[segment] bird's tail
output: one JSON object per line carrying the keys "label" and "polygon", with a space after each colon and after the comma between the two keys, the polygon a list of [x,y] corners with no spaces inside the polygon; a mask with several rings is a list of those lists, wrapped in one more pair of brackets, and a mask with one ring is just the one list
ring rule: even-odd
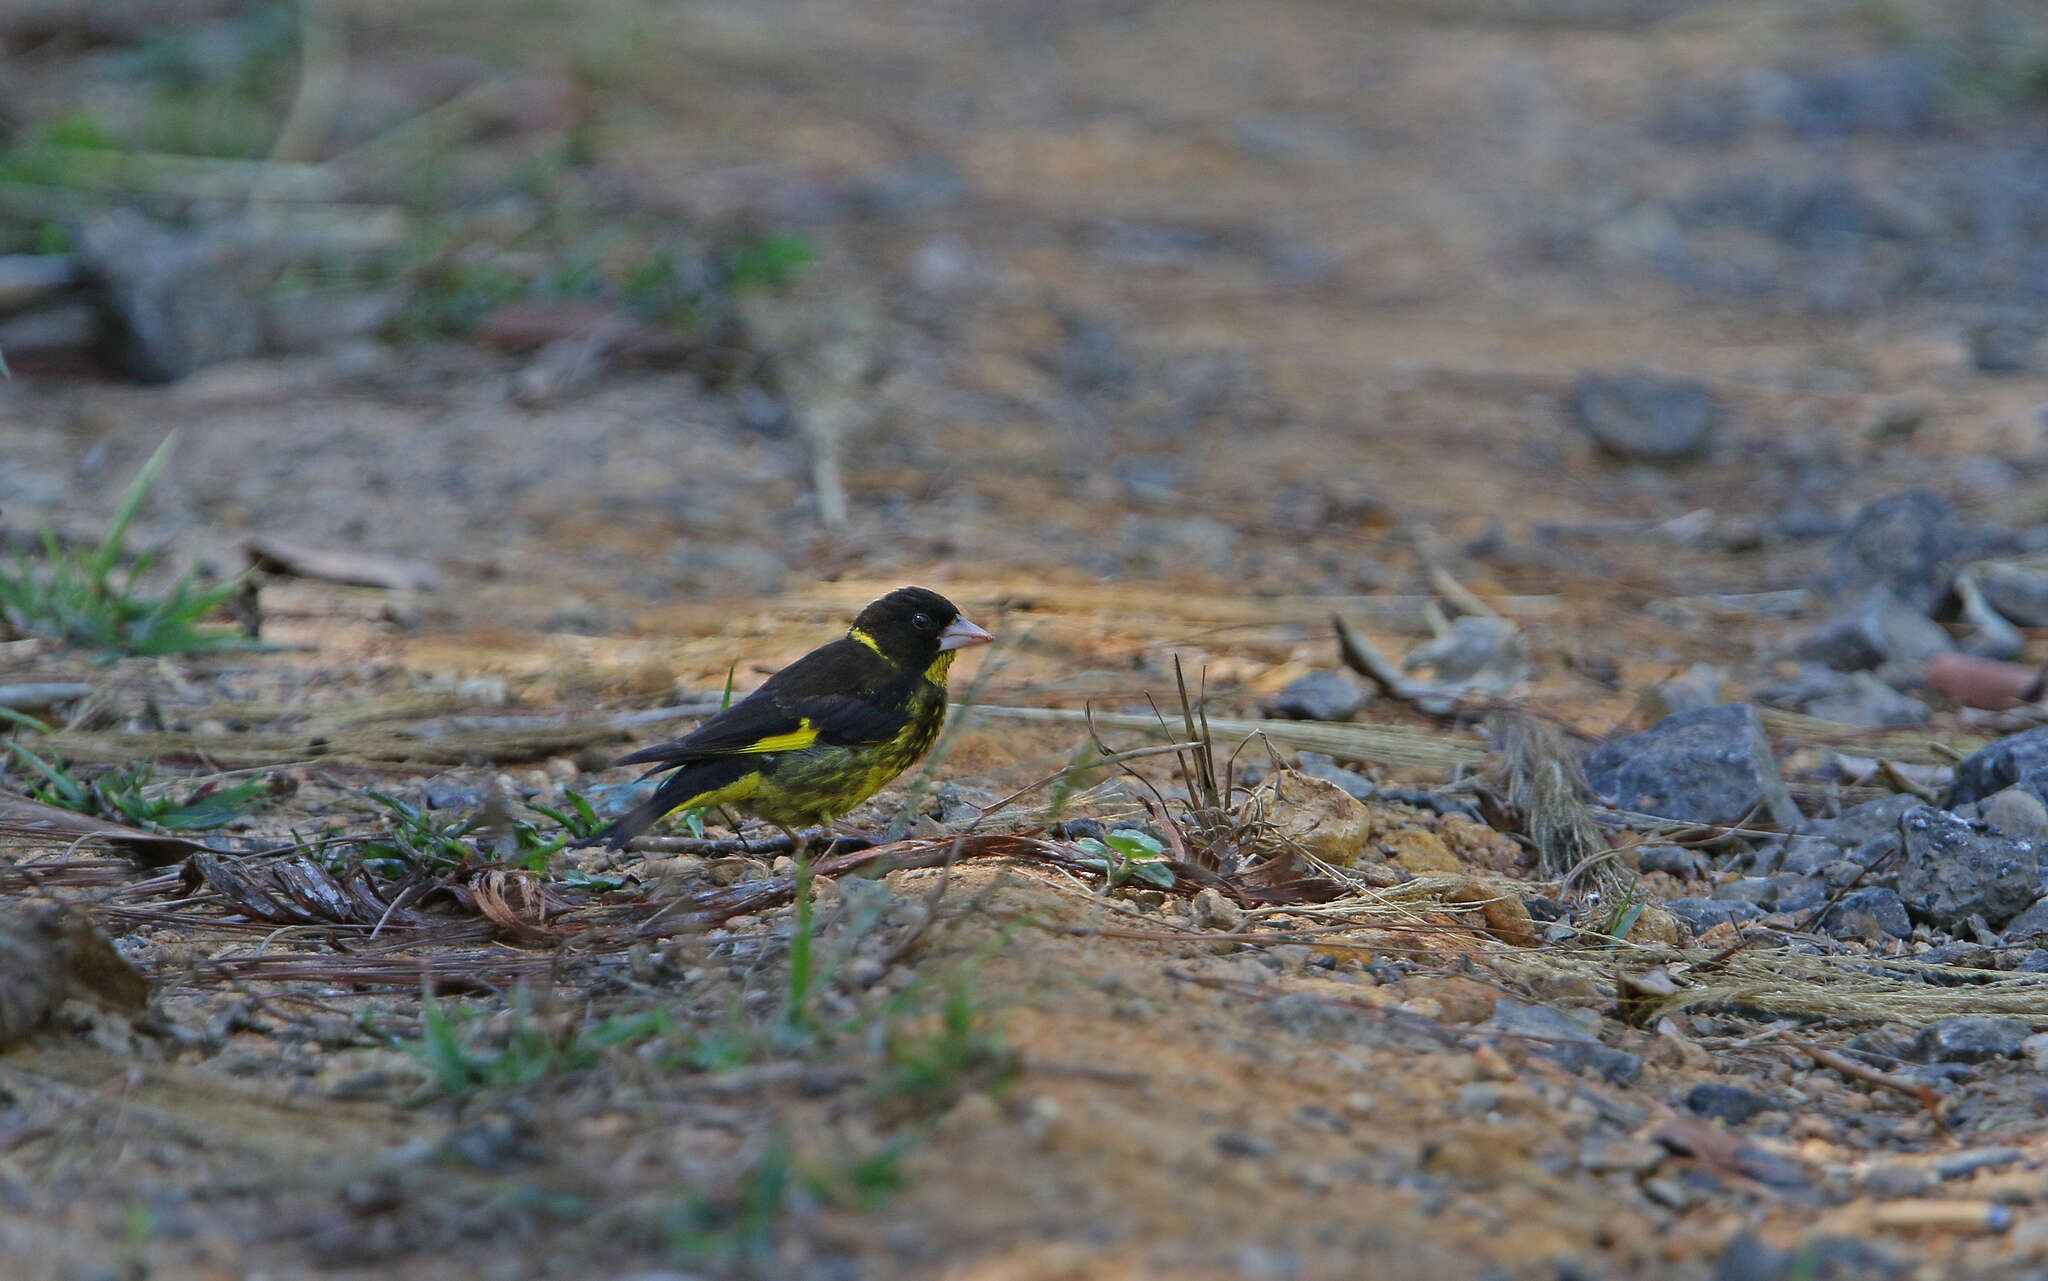
{"label": "bird's tail", "polygon": [[663,799],[668,788],[664,787],[652,796],[593,835],[571,843],[569,848],[579,848],[600,845],[615,851],[623,851],[630,842],[662,818],[673,807]]}
{"label": "bird's tail", "polygon": [[676,769],[651,796],[594,835],[574,843],[571,848],[601,845],[616,851],[624,850],[629,843],[673,810],[700,805],[717,804],[730,799],[729,787],[757,767],[757,762],[735,757],[685,763]]}

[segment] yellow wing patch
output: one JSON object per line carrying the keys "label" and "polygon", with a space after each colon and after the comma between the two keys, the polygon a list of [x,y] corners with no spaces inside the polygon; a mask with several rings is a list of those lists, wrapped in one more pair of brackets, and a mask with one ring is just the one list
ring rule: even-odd
{"label": "yellow wing patch", "polygon": [[737,754],[763,754],[799,750],[813,745],[819,737],[819,731],[813,727],[809,718],[803,718],[798,729],[779,734],[767,736],[737,750]]}

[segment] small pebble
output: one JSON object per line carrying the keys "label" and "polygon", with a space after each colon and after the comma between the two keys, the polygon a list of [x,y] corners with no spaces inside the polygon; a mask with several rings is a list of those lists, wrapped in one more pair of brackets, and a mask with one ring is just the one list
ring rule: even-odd
{"label": "small pebble", "polygon": [[2006,835],[2032,841],[2048,833],[2048,808],[2034,793],[2023,786],[2013,786],[1984,799],[1980,808],[1981,817],[1988,826]]}
{"label": "small pebble", "polygon": [[1192,906],[1193,917],[1198,926],[1226,931],[1235,930],[1244,923],[1244,911],[1240,906],[1213,888],[1204,888],[1195,896]]}
{"label": "small pebble", "polygon": [[1501,1083],[1490,1081],[1480,1081],[1465,1085],[1460,1089],[1457,1106],[1461,1112],[1478,1114],[1492,1111],[1497,1108],[1505,1092]]}

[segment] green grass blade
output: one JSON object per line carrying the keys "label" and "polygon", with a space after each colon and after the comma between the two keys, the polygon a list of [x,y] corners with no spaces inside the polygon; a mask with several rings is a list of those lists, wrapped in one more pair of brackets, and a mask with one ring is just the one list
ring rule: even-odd
{"label": "green grass blade", "polygon": [[156,481],[177,441],[178,433],[173,430],[154,452],[125,492],[99,546],[86,567],[92,583],[103,586],[122,550],[128,531],[149,491]]}

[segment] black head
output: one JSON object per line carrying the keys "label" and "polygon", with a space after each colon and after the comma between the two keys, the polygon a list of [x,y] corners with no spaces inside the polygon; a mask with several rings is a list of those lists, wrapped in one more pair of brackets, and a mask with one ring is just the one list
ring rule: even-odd
{"label": "black head", "polygon": [[865,607],[854,621],[853,638],[869,644],[898,667],[921,671],[927,669],[945,653],[990,640],[990,634],[964,618],[952,603],[934,592],[918,587],[899,588]]}

